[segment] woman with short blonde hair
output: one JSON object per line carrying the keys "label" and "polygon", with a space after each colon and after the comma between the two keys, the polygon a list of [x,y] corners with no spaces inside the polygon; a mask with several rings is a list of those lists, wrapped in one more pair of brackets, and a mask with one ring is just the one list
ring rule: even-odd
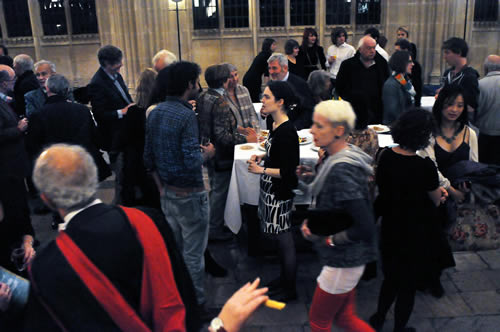
{"label": "woman with short blonde hair", "polygon": [[[319,219],[312,215],[303,222],[301,229],[304,237],[314,243],[323,266],[322,270],[317,279],[317,284],[310,310],[310,326],[312,332],[330,331],[333,323],[348,331],[374,331],[369,325],[355,315],[355,289],[365,269],[366,264],[376,260],[377,256],[375,242],[375,228],[368,188],[368,180],[373,172],[371,164],[372,158],[357,147],[347,143],[348,136],[355,126],[356,117],[350,103],[343,101],[330,100],[321,102],[316,106],[313,116],[313,125],[311,129],[315,145],[325,149],[328,155],[318,168],[318,173],[309,185],[302,184],[299,188],[310,191],[315,198],[315,210],[326,215]],[[302,180],[306,180],[304,169],[301,165],[296,172]],[[315,230],[327,228],[321,232]]]}

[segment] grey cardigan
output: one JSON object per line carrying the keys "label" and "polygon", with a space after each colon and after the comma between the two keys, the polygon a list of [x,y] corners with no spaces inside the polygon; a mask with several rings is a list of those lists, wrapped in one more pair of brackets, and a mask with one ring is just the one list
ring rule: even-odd
{"label": "grey cardigan", "polygon": [[365,168],[343,162],[334,165],[331,169],[321,190],[316,200],[316,207],[320,209],[343,209],[353,217],[353,225],[348,229],[334,235],[335,247],[329,247],[322,243],[316,243],[316,247],[323,265],[335,267],[354,267],[364,265],[377,259],[376,234],[372,205],[369,199],[368,186],[368,175]]}

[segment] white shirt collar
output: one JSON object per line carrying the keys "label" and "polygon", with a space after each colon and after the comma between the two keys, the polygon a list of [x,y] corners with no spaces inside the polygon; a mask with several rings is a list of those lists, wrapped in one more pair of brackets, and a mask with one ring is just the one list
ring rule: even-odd
{"label": "white shirt collar", "polygon": [[222,86],[222,88],[212,89],[221,95],[224,95],[225,90]]}
{"label": "white shirt collar", "polygon": [[116,80],[118,75],[117,74],[113,75],[107,72],[104,68],[104,67],[101,66],[101,67],[103,70],[108,76],[109,77],[114,81]]}
{"label": "white shirt collar", "polygon": [[287,81],[289,77],[290,72],[287,72],[287,73],[283,79],[282,81]]}
{"label": "white shirt collar", "polygon": [[58,230],[60,231],[65,230],[70,221],[79,213],[84,210],[92,206],[103,202],[99,199],[95,199],[94,201],[80,209],[78,209],[68,213],[64,218],[64,223],[60,224],[59,223]]}

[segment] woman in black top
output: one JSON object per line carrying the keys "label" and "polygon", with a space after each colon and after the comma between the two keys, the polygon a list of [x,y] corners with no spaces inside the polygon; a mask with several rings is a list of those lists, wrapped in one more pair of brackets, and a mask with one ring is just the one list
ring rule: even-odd
{"label": "woman in black top", "polygon": [[304,65],[304,74],[305,72],[304,80],[308,80],[307,79],[312,71],[320,69],[326,70],[326,56],[325,58],[323,47],[319,46],[318,39],[318,35],[315,29],[311,28],[305,28],[302,43],[298,57],[298,58]]}
{"label": "woman in black top", "polygon": [[296,40],[290,38],[285,44],[285,54],[287,55],[288,63],[288,71],[294,74],[303,78],[305,77],[304,66],[301,62],[302,58],[297,58],[300,50],[300,46]]}
{"label": "woman in black top", "polygon": [[275,51],[277,46],[275,40],[270,38],[266,38],[263,43],[261,52],[256,56],[247,72],[246,73],[243,78],[243,85],[249,90],[252,102],[257,103],[260,101],[261,88],[262,82],[262,75],[269,77],[267,60]]}
{"label": "woman in black top", "polygon": [[[271,81],[263,93],[261,113],[272,117],[274,121],[268,139],[265,143],[266,154],[260,155],[253,155],[248,162],[248,169],[250,173],[261,174],[260,185],[260,195],[258,211],[263,232],[278,240],[281,269],[281,276],[269,284],[270,294],[274,298],[285,302],[296,298],[296,254],[291,228],[291,215],[294,194],[292,190],[297,186],[298,181],[295,170],[299,163],[299,139],[295,128],[289,120],[286,113],[296,104],[296,96],[288,83],[280,81]],[[264,160],[264,165],[260,166],[261,160]]]}
{"label": "woman in black top", "polygon": [[377,331],[381,330],[387,313],[395,301],[395,313],[394,332],[416,330],[406,326],[412,312],[417,288],[426,289],[433,284],[443,268],[455,265],[451,251],[437,218],[437,206],[444,202],[448,194],[446,190],[439,185],[437,170],[432,160],[418,156],[416,151],[427,146],[432,133],[433,123],[432,115],[424,110],[418,109],[403,112],[392,128],[393,139],[399,146],[381,151],[376,174],[376,181],[380,192],[375,204],[378,214],[382,216],[381,235],[381,253],[384,278],[380,292],[377,311],[370,319],[370,323]]}

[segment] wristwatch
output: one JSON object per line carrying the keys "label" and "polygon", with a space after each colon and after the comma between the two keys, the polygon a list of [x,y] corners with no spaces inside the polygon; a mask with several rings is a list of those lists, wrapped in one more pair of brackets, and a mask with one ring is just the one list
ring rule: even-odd
{"label": "wristwatch", "polygon": [[210,326],[211,331],[216,332],[226,332],[223,322],[219,317],[216,317],[211,321]]}

